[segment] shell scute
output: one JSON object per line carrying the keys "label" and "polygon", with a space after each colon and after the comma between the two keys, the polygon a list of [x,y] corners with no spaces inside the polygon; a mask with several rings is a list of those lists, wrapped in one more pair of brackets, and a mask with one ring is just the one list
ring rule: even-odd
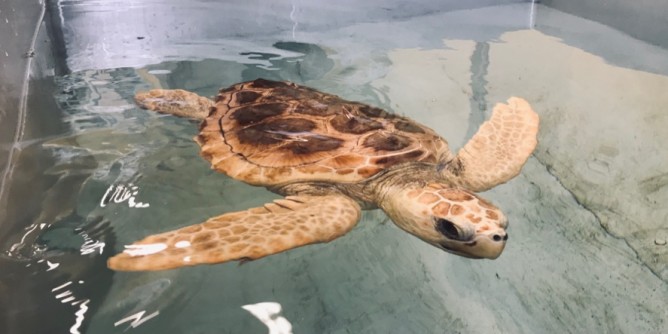
{"label": "shell scute", "polygon": [[243,126],[260,122],[266,118],[279,115],[285,112],[289,105],[282,103],[264,103],[266,104],[254,105],[246,105],[235,110],[231,113],[230,117],[235,120],[239,125]]}
{"label": "shell scute", "polygon": [[397,120],[394,124],[396,129],[400,130],[401,131],[412,133],[425,133],[424,129],[421,127],[412,122],[411,122],[404,120]]}
{"label": "shell scute", "polygon": [[402,154],[395,155],[391,155],[379,157],[374,159],[374,163],[381,166],[389,166],[407,161],[420,161],[420,157],[426,152],[419,150],[410,151]]}
{"label": "shell scute", "polygon": [[263,96],[260,93],[251,91],[241,91],[234,94],[235,96],[236,103],[240,104],[240,105],[254,102]]}
{"label": "shell scute", "polygon": [[344,100],[336,96],[292,83],[258,79],[254,81],[237,84],[219,91],[215,106],[200,127],[200,135],[195,138],[202,148],[201,155],[212,163],[213,168],[235,178],[255,185],[271,185],[305,181],[360,182],[395,164],[413,161],[435,162],[448,151],[447,143],[431,129],[403,117],[391,114],[379,108]]}
{"label": "shell scute", "polygon": [[385,110],[379,108],[366,105],[362,105],[359,107],[359,111],[363,114],[369,117],[383,117],[387,116],[387,112],[383,111]]}
{"label": "shell scute", "polygon": [[330,151],[335,150],[342,146],[342,140],[337,138],[324,136],[316,136],[306,141],[293,141],[283,146],[287,149],[291,150],[293,154],[299,155],[310,154],[317,152],[326,151]]}
{"label": "shell scute", "polygon": [[363,143],[364,146],[370,148],[380,151],[398,151],[407,147],[411,145],[412,141],[410,137],[404,136],[400,134],[393,133],[387,132],[376,132],[366,138]]}
{"label": "shell scute", "polygon": [[289,83],[281,81],[276,81],[268,80],[260,78],[246,83],[249,87],[256,88],[273,88],[284,87],[289,85]]}
{"label": "shell scute", "polygon": [[340,114],[336,116],[331,120],[332,127],[338,131],[343,133],[360,134],[366,133],[370,131],[384,128],[383,124],[377,121],[364,117],[344,114]]}

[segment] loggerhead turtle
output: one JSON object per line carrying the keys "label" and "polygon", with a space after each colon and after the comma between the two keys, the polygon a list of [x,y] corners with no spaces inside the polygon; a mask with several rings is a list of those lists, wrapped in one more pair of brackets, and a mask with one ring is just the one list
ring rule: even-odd
{"label": "loggerhead turtle", "polygon": [[486,121],[470,141],[455,156],[450,152],[446,141],[429,128],[411,120],[362,103],[353,102],[294,83],[258,79],[221,89],[214,102],[189,91],[157,89],[136,94],[135,99],[140,107],[164,113],[201,120],[200,134],[194,138],[201,148],[201,155],[211,163],[213,169],[252,185],[263,186],[285,197],[259,207],[213,217],[202,223],[151,236],[126,247],[125,251],[109,259],[108,266],[115,270],[160,270],[207,263],[211,264],[235,260],[253,260],[305,245],[330,241],[349,232],[359,220],[361,209],[381,208],[400,228],[445,251],[470,258],[497,258],[506,245],[508,220],[499,209],[473,193],[489,189],[516,176],[536,146],[539,118],[526,101],[515,97],[495,106],[490,120]]}

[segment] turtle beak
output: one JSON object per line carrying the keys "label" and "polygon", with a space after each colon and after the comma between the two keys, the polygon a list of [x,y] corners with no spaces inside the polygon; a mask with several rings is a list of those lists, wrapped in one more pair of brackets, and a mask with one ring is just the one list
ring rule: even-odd
{"label": "turtle beak", "polygon": [[471,241],[465,242],[457,242],[441,243],[436,246],[446,251],[463,257],[474,259],[495,259],[499,257],[503,251],[508,237],[504,230],[492,235],[480,235]]}
{"label": "turtle beak", "polygon": [[467,258],[474,259],[482,259],[482,257],[467,253],[458,251],[454,248],[448,246],[444,244],[438,244],[437,247],[442,249],[447,252],[450,253]]}

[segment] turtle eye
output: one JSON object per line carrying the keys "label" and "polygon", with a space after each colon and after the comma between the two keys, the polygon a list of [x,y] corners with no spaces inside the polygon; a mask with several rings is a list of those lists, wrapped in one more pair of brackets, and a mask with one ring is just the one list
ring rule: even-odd
{"label": "turtle eye", "polygon": [[439,232],[445,236],[450,239],[459,240],[463,240],[459,230],[454,223],[446,219],[438,218],[436,222],[436,228]]}

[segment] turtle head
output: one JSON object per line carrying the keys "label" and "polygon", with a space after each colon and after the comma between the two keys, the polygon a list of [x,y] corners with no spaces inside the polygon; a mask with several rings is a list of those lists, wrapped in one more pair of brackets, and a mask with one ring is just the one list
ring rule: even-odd
{"label": "turtle head", "polygon": [[441,184],[430,184],[425,187],[403,188],[389,195],[380,205],[400,228],[441,249],[454,254],[470,258],[481,258],[496,259],[504,249],[508,235],[506,231],[508,224],[507,218],[498,208],[471,192],[458,188],[454,188]]}

